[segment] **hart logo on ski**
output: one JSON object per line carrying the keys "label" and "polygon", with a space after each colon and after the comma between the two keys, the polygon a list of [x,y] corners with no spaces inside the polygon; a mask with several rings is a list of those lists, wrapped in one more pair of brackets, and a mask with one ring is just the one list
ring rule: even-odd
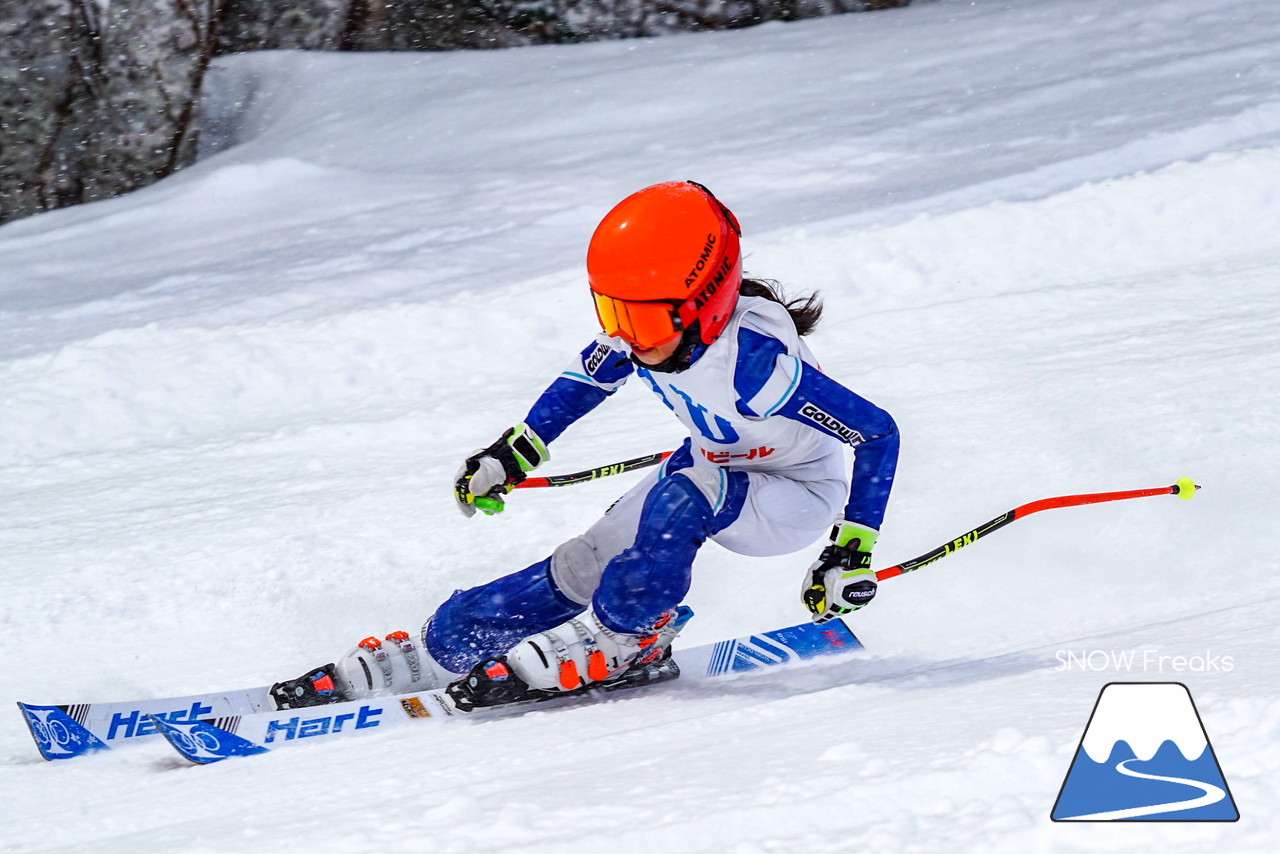
{"label": "hart logo on ski", "polygon": [[1050,817],[1055,821],[1236,821],[1240,817],[1187,686],[1180,683],[1111,683],[1102,688]]}
{"label": "hart logo on ski", "polygon": [[128,712],[118,712],[112,716],[107,736],[108,741],[118,738],[131,738],[156,734],[156,729],[150,718],[157,718],[171,722],[195,721],[213,712],[213,707],[195,701],[189,708],[168,712],[144,714],[141,710],[135,709]]}
{"label": "hart logo on ski", "polygon": [[357,711],[329,716],[307,717],[296,715],[281,721],[271,721],[268,726],[264,743],[269,744],[280,738],[287,740],[313,737],[342,732],[344,727],[349,723],[353,729],[366,729],[380,726],[383,709],[362,705]]}

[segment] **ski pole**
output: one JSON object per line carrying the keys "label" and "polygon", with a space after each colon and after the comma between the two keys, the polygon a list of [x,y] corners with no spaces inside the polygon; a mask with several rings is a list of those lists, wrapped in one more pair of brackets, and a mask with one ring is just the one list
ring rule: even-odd
{"label": "ski pole", "polygon": [[574,473],[539,477],[530,477],[515,486],[516,489],[566,486],[593,480],[659,464],[672,454],[671,450],[651,454]]}
{"label": "ski pole", "polygon": [[1178,480],[1173,486],[1124,491],[1064,496],[1043,499],[1024,504],[918,557],[876,572],[877,580],[883,580],[917,570],[935,562],[1016,520],[1043,510],[1168,494],[1175,495],[1184,500],[1190,500],[1201,487],[1193,482],[1191,478],[1185,477]]}

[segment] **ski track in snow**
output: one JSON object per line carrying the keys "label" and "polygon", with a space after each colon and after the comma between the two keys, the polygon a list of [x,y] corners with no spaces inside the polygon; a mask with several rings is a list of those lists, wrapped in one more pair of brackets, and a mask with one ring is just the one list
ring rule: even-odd
{"label": "ski track in snow", "polygon": [[[1022,502],[1050,495],[1160,485],[1189,474],[1206,488],[1190,504],[1159,498],[1041,513],[919,572],[885,583],[876,603],[849,621],[871,652],[862,660],[453,728],[444,742],[409,728],[197,770],[157,746],[61,764],[39,761],[16,711],[0,729],[0,848],[9,851],[275,851],[300,843],[315,851],[552,852],[599,850],[767,854],[796,851],[1271,851],[1280,830],[1280,633],[1273,618],[1280,567],[1272,544],[1280,398],[1280,6],[1248,1],[946,0],[888,12],[671,38],[490,52],[366,55],[275,52],[218,59],[206,90],[204,160],[150,189],[0,227],[0,657],[8,699],[37,702],[160,696],[295,675],[370,633],[416,627],[450,591],[526,565],[587,525],[636,475],[520,495],[501,518],[462,520],[446,488],[461,458],[511,424],[595,329],[581,264],[590,230],[613,202],[648,182],[687,177],[709,184],[744,220],[747,271],[822,292],[829,312],[811,342],[827,370],[893,413],[904,435],[902,464],[877,556],[885,564],[916,555]],[[1243,818],[1227,824],[1052,824],[1048,815],[1101,685],[1141,679],[1187,683]],[[695,571],[691,644],[797,621],[797,580],[813,554],[746,560],[708,545]],[[675,445],[679,427],[640,387],[626,389],[555,443],[549,470],[563,472]],[[1057,653],[1098,649],[1233,658],[1232,670],[1062,671]]]}

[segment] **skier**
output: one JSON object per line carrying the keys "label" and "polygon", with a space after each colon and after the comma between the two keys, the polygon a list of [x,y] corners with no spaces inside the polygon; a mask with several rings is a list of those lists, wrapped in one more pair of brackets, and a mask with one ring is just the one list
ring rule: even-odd
{"label": "skier", "polygon": [[[548,445],[636,374],[691,433],[667,460],[615,502],[590,529],[523,570],[454,594],[436,610],[416,638],[403,631],[364,641],[339,661],[273,687],[271,696],[279,709],[442,687],[463,712],[590,687],[621,687],[675,676],[669,645],[691,612],[682,606],[697,549],[709,538],[738,554],[766,556],[801,550],[830,529],[830,540],[804,574],[800,600],[818,624],[865,606],[877,593],[871,558],[894,476],[900,440],[891,416],[823,374],[802,337],[814,329],[823,309],[815,296],[785,302],[771,282],[742,278],[739,221],[708,189],[694,182],[666,182],[633,193],[609,212],[592,235],[587,258],[589,284],[602,332],[535,401],[524,421],[466,459],[454,483],[454,498],[463,514],[500,512],[507,493],[549,458]],[[845,445],[856,447],[851,480],[843,451]]]}

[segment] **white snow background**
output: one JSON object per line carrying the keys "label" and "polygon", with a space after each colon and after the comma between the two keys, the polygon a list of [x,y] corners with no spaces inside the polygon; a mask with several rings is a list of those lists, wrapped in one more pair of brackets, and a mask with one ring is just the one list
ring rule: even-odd
{"label": "white snow background", "polygon": [[[162,743],[65,763],[41,761],[15,708],[0,727],[0,848],[7,852],[319,851],[524,852],[1272,851],[1280,835],[1280,564],[1273,538],[1280,507],[1280,4],[1250,0],[977,0],[718,33],[574,46],[441,54],[255,54],[219,59],[207,86],[204,159],[174,177],[122,198],[33,217],[0,228],[0,678],[4,701],[77,702],[164,696],[288,679],[372,634],[417,627],[449,592],[528,565],[586,526],[638,475],[515,495],[502,517],[466,520],[453,509],[449,483],[462,458],[516,421],[595,329],[582,259],[594,223],[625,194],[660,180],[693,178],[710,186],[743,220],[748,272],[824,294],[828,312],[811,342],[827,371],[894,414],[903,437],[901,465],[876,565],[910,558],[1020,503],[1053,495],[1165,485],[1189,474],[1205,487],[1192,503],[1164,497],[1039,513],[917,573],[883,583],[877,602],[848,621],[870,650],[865,658],[473,725],[407,727],[205,767],[188,766]],[[1243,818],[1236,824],[1052,824],[1048,816],[1101,686],[1134,679],[1188,684]],[[793,556],[747,560],[709,544],[695,566],[690,644],[801,622],[799,582],[818,545]],[[651,392],[634,383],[557,441],[547,471],[570,471],[674,445],[681,431]],[[1063,651],[1137,652],[1134,669],[1062,670]],[[1177,669],[1173,655],[1217,666]]]}

